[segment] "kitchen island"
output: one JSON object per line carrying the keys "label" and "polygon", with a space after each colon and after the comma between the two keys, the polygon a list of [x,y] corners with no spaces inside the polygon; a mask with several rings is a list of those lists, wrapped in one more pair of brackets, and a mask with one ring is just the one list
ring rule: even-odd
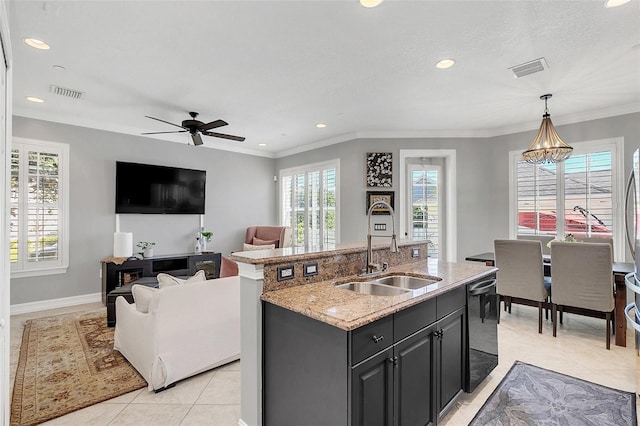
{"label": "kitchen island", "polygon": [[[426,405],[424,397],[416,398],[422,392],[428,392],[429,407],[418,411],[416,415],[430,415],[435,423],[439,414],[448,408],[463,387],[466,331],[466,286],[494,274],[496,269],[482,265],[446,263],[425,259],[426,242],[405,241],[399,243],[399,253],[389,253],[386,247],[374,247],[378,260],[390,266],[382,275],[399,274],[438,279],[424,289],[393,296],[373,296],[334,287],[342,282],[361,279],[357,276],[364,263],[366,249],[362,244],[335,248],[306,250],[298,248],[238,253],[231,258],[238,262],[241,277],[242,371],[241,424],[252,425],[269,424],[369,424],[376,419],[383,419],[385,425],[394,415],[394,405],[399,413],[418,404]],[[381,382],[390,388],[383,405],[366,394]],[[393,365],[406,367],[405,379],[400,373],[393,377]],[[425,366],[429,368],[428,377],[414,371]],[[406,414],[405,424],[411,424],[411,414]],[[404,384],[405,388],[394,387],[393,382]],[[430,389],[420,389],[427,380]]]}

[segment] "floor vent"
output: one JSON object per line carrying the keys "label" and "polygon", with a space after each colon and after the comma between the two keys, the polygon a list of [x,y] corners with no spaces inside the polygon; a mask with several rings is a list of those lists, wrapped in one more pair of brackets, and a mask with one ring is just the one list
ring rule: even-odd
{"label": "floor vent", "polygon": [[82,95],[83,97],[83,92],[54,85],[50,85],[50,91],[55,94],[72,98],[77,99],[81,99]]}
{"label": "floor vent", "polygon": [[509,68],[514,74],[516,78],[523,77],[535,73],[543,71],[549,67],[545,59],[546,58],[539,58],[534,60],[518,65]]}

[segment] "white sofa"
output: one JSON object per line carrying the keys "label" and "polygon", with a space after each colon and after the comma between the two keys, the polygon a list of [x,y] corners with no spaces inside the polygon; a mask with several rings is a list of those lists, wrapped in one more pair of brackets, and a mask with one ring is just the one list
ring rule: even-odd
{"label": "white sofa", "polygon": [[[240,277],[230,277],[194,282],[157,289],[144,289],[152,293],[145,302],[140,298],[138,308],[135,303],[130,304],[122,297],[116,298],[116,323],[114,346],[136,369],[148,383],[148,390],[162,389],[180,380],[238,359],[240,355]],[[148,312],[144,314],[145,308],[148,301]]]}

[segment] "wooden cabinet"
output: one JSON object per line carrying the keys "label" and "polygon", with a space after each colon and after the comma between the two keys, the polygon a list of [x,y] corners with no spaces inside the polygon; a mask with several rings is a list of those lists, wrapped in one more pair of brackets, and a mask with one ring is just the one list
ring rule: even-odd
{"label": "wooden cabinet", "polygon": [[438,420],[451,406],[463,389],[466,367],[466,289],[462,287],[451,292],[429,300],[349,332],[341,330],[327,324],[268,303],[264,303],[263,366],[263,422],[264,426],[285,425],[417,426],[436,425]]}
{"label": "wooden cabinet", "polygon": [[101,268],[102,300],[105,305],[107,304],[107,294],[116,288],[130,283],[144,277],[155,277],[159,273],[167,273],[176,276],[186,276],[193,275],[200,269],[204,269],[208,279],[218,278],[220,269],[221,253],[207,253],[205,254],[192,254],[160,256],[137,260],[128,260],[118,265],[111,262],[102,262]]}

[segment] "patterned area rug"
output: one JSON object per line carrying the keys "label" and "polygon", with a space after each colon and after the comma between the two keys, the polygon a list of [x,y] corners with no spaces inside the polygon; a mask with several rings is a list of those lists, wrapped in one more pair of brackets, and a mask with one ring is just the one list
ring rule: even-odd
{"label": "patterned area rug", "polygon": [[524,363],[517,360],[510,370],[471,422],[469,426],[501,425],[568,425],[621,426],[625,425],[636,426],[636,406],[634,393],[617,390]]}
{"label": "patterned area rug", "polygon": [[71,314],[49,317],[26,322],[22,340],[11,405],[11,425],[35,425],[71,412],[147,386],[146,382],[119,352],[113,350],[114,329],[106,327],[106,310],[101,310],[75,314]]}

